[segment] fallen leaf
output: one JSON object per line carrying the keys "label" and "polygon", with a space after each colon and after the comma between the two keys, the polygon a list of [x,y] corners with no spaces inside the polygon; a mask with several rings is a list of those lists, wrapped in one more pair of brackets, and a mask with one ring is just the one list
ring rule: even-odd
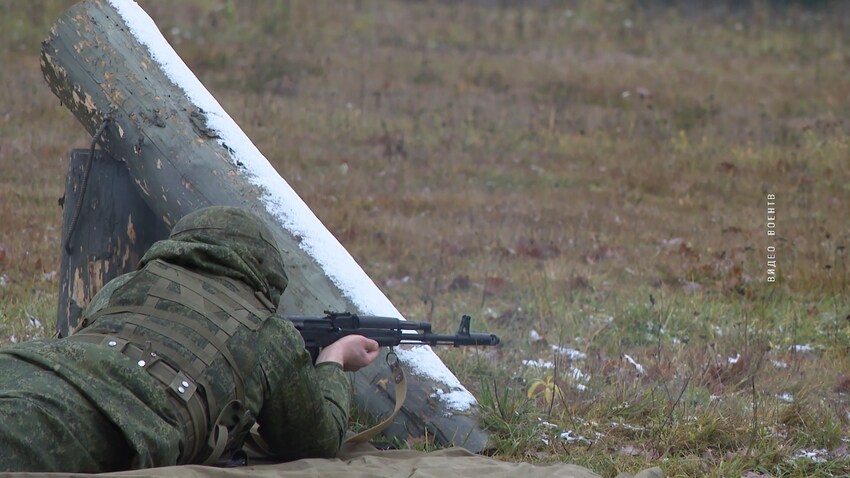
{"label": "fallen leaf", "polygon": [[643,454],[643,450],[637,448],[637,447],[630,445],[626,445],[621,447],[618,451],[619,455],[632,456],[639,456]]}
{"label": "fallen leaf", "polygon": [[454,241],[442,240],[440,246],[441,244],[441,249],[449,254],[457,256],[462,256],[466,251],[462,244]]}
{"label": "fallen leaf", "polygon": [[850,374],[843,374],[838,380],[833,390],[837,393],[846,393],[850,392]]}
{"label": "fallen leaf", "polygon": [[847,443],[843,443],[831,451],[831,455],[835,458],[844,458],[848,457],[850,449]]}
{"label": "fallen leaf", "polygon": [[448,291],[463,291],[468,290],[471,286],[471,281],[469,275],[457,275],[451,282],[448,286]]}
{"label": "fallen leaf", "polygon": [[738,168],[737,167],[734,163],[728,161],[724,161],[720,163],[719,162],[718,168],[717,166],[718,171],[726,173],[731,173],[735,172]]}
{"label": "fallen leaf", "polygon": [[484,296],[494,296],[502,294],[506,290],[510,283],[505,279],[501,277],[487,277],[485,280]]}
{"label": "fallen leaf", "polygon": [[679,246],[684,243],[684,239],[677,237],[673,237],[675,238],[667,239],[662,239],[661,242],[662,245],[669,248],[674,248]]}
{"label": "fallen leaf", "polygon": [[5,248],[1,243],[0,246],[0,262],[4,260],[6,256],[6,252]]}
{"label": "fallen leaf", "polygon": [[518,243],[515,249],[516,253],[528,257],[536,259],[547,259],[559,256],[560,254],[560,249],[554,243],[542,244],[532,239],[528,240],[523,240]]}
{"label": "fallen leaf", "polygon": [[683,282],[682,287],[685,292],[695,293],[703,291],[702,290],[702,286],[699,284],[695,282],[690,281],[687,281]]}
{"label": "fallen leaf", "polygon": [[616,255],[616,251],[608,246],[598,246],[593,250],[589,253],[585,255],[584,259],[586,263],[592,265],[597,263],[603,260],[611,258]]}
{"label": "fallen leaf", "polygon": [[685,243],[681,243],[677,251],[682,255],[686,257],[699,257],[699,255],[689,244]]}
{"label": "fallen leaf", "polygon": [[590,280],[586,277],[582,275],[578,274],[574,274],[567,282],[567,289],[571,290],[586,289],[593,289]]}

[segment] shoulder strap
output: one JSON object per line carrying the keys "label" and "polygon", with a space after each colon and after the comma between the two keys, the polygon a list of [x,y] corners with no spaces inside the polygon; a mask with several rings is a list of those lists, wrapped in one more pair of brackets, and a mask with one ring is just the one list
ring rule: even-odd
{"label": "shoulder strap", "polygon": [[218,417],[213,424],[211,432],[208,438],[207,444],[211,451],[209,455],[201,462],[204,465],[210,465],[214,464],[220,460],[231,437],[244,437],[248,430],[254,425],[255,421],[253,417],[241,402],[234,400],[225,405]]}

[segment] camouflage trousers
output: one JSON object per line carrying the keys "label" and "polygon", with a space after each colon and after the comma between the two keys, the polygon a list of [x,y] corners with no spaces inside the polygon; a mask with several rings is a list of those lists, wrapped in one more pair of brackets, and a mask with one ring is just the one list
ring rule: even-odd
{"label": "camouflage trousers", "polygon": [[120,430],[112,423],[73,386],[51,371],[10,355],[0,354],[0,471],[68,471],[101,472],[126,469],[132,453]]}

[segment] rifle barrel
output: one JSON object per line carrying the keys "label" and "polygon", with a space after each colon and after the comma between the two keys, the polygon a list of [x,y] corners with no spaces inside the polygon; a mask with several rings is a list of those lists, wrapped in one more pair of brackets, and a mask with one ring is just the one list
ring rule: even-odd
{"label": "rifle barrel", "polygon": [[475,345],[486,346],[494,346],[500,343],[499,337],[493,334],[474,334],[443,335],[437,334],[402,334],[400,344],[417,344],[440,345],[467,346]]}

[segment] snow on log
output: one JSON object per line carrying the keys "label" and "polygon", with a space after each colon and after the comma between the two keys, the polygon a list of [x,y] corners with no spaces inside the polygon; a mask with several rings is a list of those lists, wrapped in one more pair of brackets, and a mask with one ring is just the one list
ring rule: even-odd
{"label": "snow on log", "polygon": [[[92,135],[108,115],[110,119],[101,143],[107,152],[126,166],[135,189],[154,214],[168,227],[194,209],[215,204],[248,207],[270,225],[287,264],[290,283],[282,301],[283,310],[292,315],[321,315],[324,310],[346,311],[385,316],[403,317],[395,307],[209,93],[162,36],[152,19],[132,0],[87,0],[72,7],[59,19],[42,45],[41,68],[51,89]],[[396,350],[410,377],[406,407],[385,434],[403,439],[428,433],[444,444],[480,451],[487,447],[487,434],[477,426],[476,400],[428,347]],[[379,358],[374,365],[355,374],[355,402],[368,413],[377,416],[392,410],[392,391],[381,386],[390,375],[383,360]]]}

